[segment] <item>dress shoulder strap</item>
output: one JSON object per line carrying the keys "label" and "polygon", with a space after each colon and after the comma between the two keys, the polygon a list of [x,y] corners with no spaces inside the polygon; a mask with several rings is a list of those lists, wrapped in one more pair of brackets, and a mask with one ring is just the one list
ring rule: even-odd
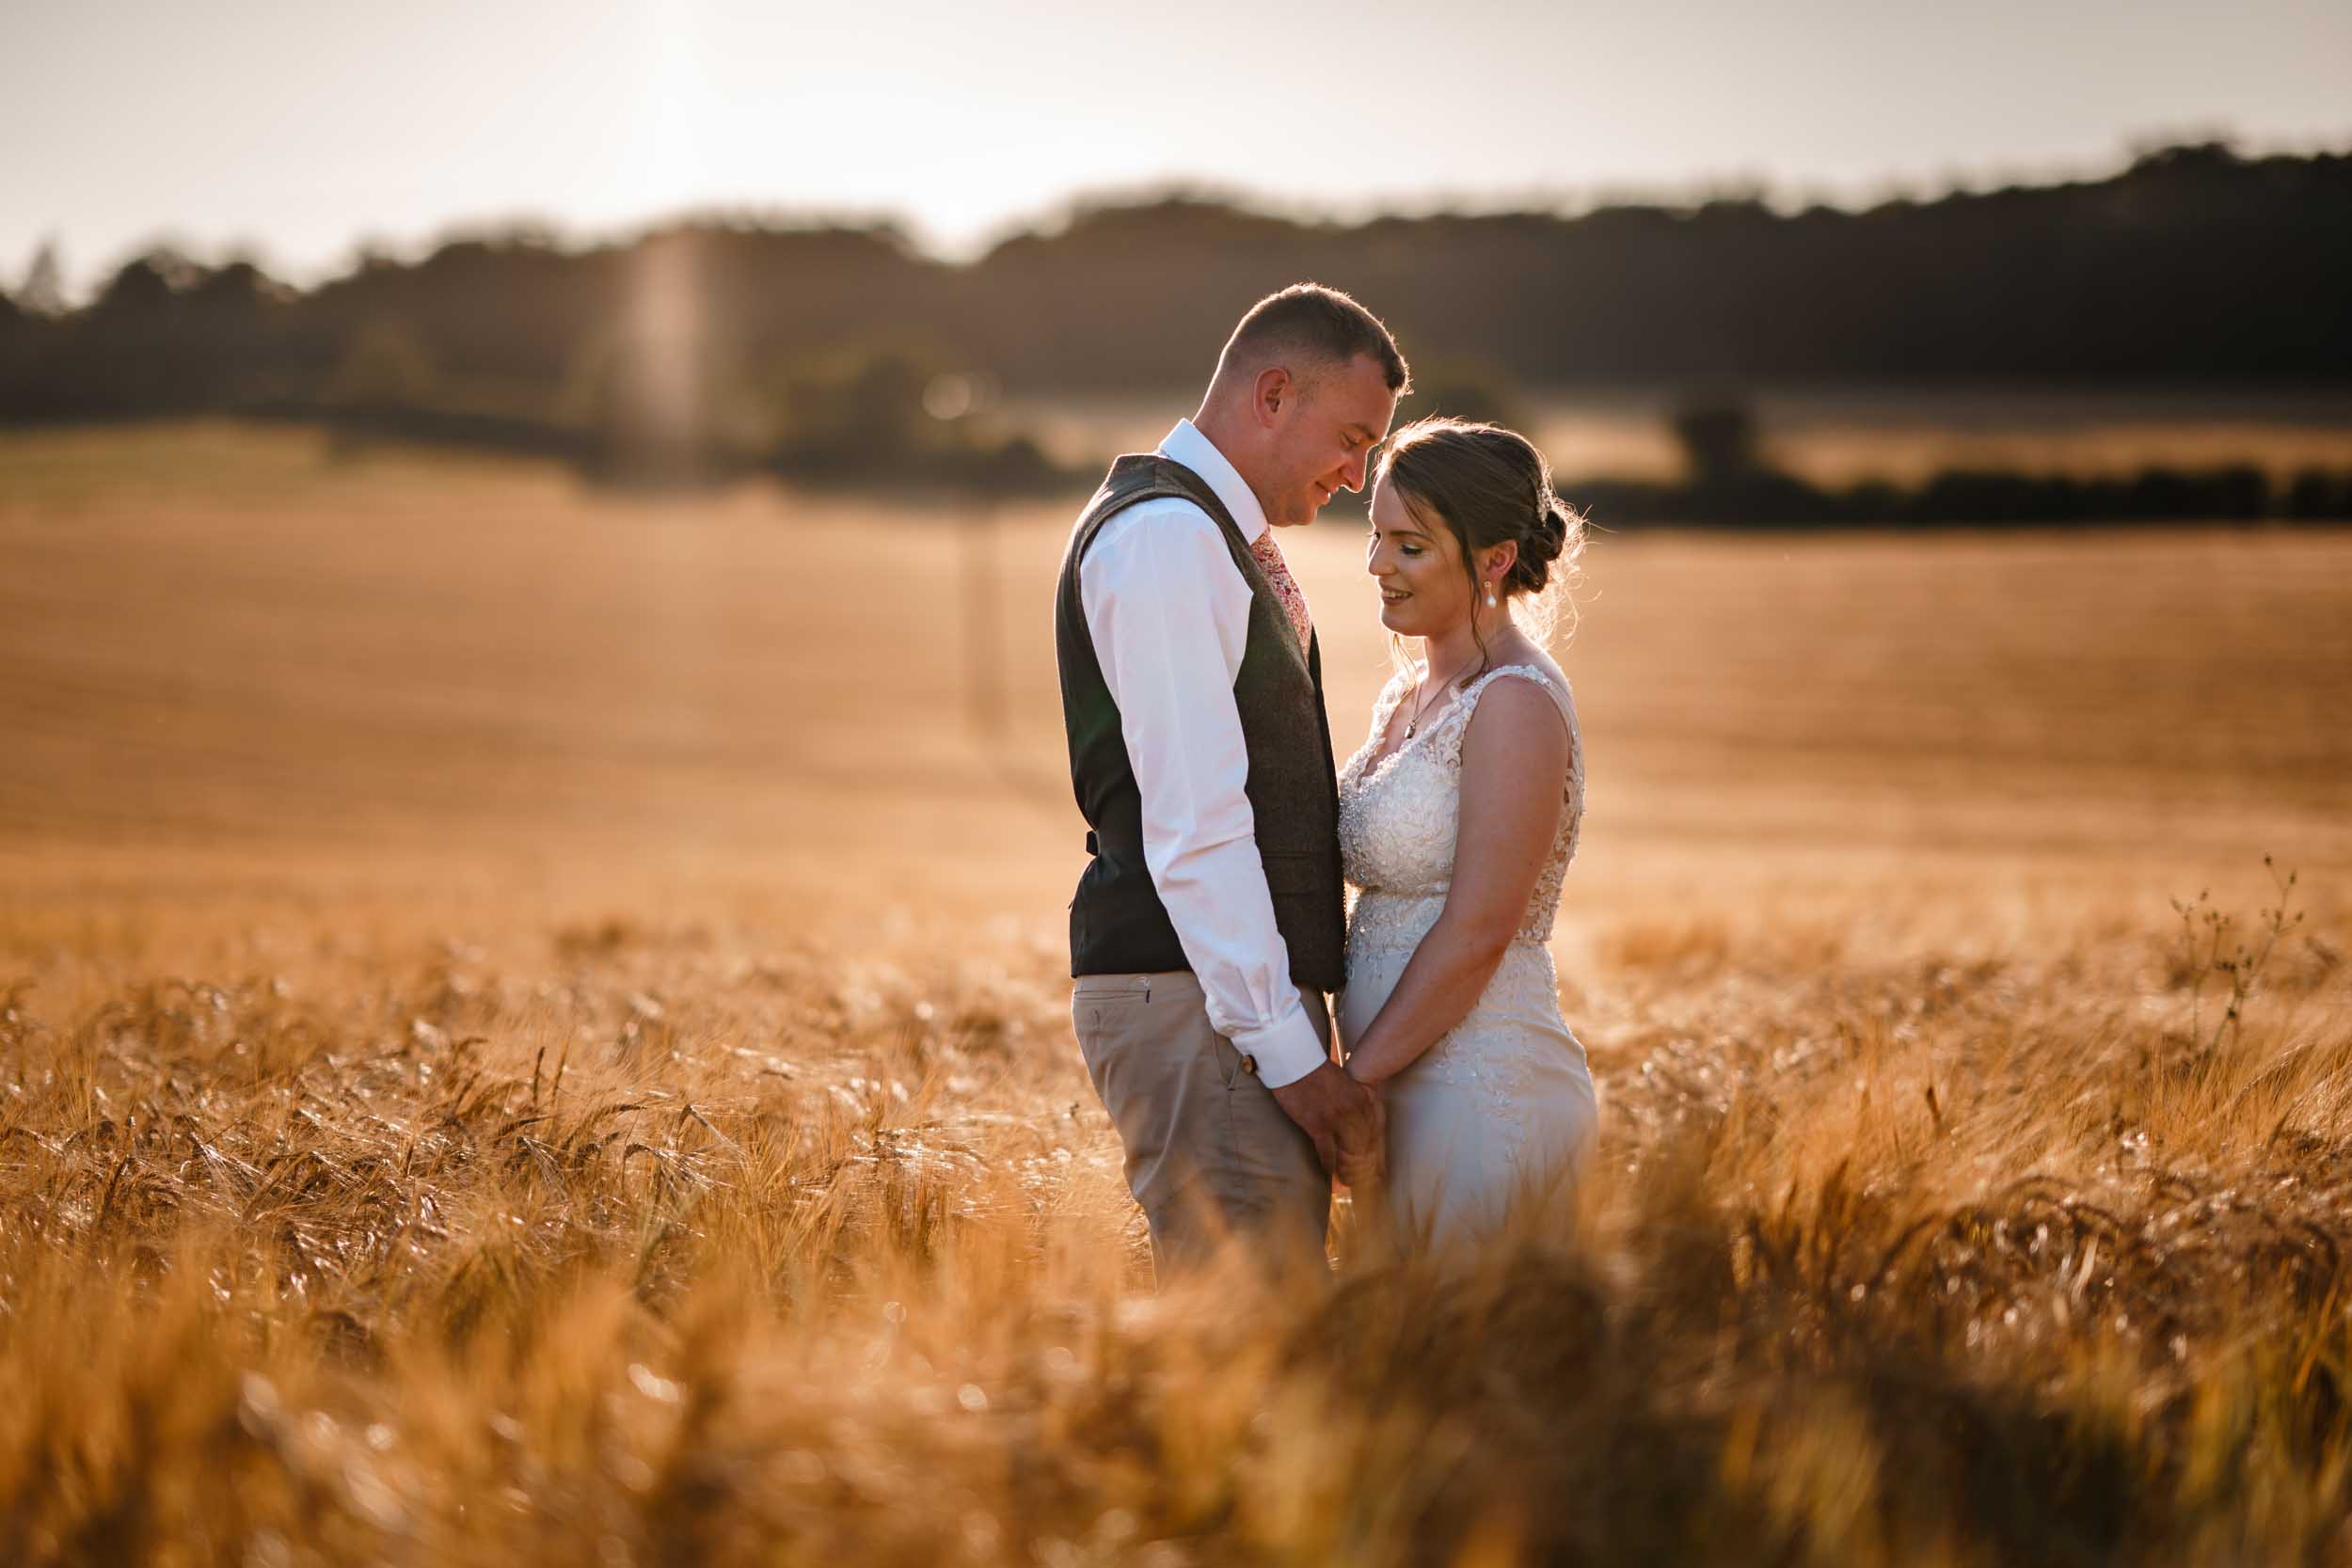
{"label": "dress shoulder strap", "polygon": [[1578,725],[1571,698],[1562,686],[1538,666],[1523,663],[1500,666],[1479,676],[1456,697],[1442,719],[1443,732],[1436,737],[1446,759],[1454,763],[1459,763],[1463,737],[1479,699],[1489,685],[1503,677],[1517,677],[1535,683],[1553,702],[1569,732],[1572,748],[1578,744]]}

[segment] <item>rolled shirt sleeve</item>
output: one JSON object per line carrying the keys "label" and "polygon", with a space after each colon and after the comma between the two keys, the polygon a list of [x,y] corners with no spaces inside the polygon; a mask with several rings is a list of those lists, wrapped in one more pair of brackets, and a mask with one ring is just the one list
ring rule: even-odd
{"label": "rolled shirt sleeve", "polygon": [[1262,1082],[1275,1088],[1301,1079],[1330,1058],[1290,977],[1287,946],[1279,931],[1246,790],[1249,761],[1232,690],[1246,646],[1250,594],[1216,523],[1190,501],[1161,499],[1142,502],[1104,526],[1080,564],[1081,605],[1139,787],[1146,866],[1203,992],[1212,1026],[1255,1061]]}

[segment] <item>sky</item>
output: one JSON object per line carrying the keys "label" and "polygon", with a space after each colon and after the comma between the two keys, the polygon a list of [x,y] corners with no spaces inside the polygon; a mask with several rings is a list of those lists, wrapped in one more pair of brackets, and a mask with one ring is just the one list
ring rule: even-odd
{"label": "sky", "polygon": [[1262,0],[1127,8],[1099,0],[886,0],[822,6],[747,0],[8,0],[0,23],[0,286],[16,286],[39,244],[54,239],[78,291],[156,240],[212,261],[241,251],[306,284],[342,269],[362,245],[413,255],[450,231],[528,219],[585,242],[691,210],[894,218],[940,254],[971,255],[1008,229],[1051,220],[1073,198],[1184,183],[1321,214],[1540,205],[1759,185],[1782,198],[1841,201],[2114,169],[2138,147],[2227,133],[2249,150],[2352,150],[2352,3],[2146,0],[1785,0],[1776,4],[1393,4],[1387,0]]}

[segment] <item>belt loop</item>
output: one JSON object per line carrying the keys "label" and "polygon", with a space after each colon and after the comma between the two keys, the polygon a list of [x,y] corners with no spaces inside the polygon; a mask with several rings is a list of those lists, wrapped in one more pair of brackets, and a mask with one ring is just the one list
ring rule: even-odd
{"label": "belt loop", "polygon": [[1090,830],[1086,833],[1085,846],[1087,852],[1090,855],[1099,855],[1099,842],[1097,833]]}

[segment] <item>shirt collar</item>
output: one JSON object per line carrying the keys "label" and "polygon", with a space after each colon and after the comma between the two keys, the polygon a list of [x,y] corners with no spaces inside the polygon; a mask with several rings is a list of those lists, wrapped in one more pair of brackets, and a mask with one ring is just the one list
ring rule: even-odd
{"label": "shirt collar", "polygon": [[1253,546],[1269,526],[1255,494],[1221,451],[1187,419],[1181,419],[1157,448],[1160,454],[1177,462],[1200,475],[1227,508],[1246,543]]}

